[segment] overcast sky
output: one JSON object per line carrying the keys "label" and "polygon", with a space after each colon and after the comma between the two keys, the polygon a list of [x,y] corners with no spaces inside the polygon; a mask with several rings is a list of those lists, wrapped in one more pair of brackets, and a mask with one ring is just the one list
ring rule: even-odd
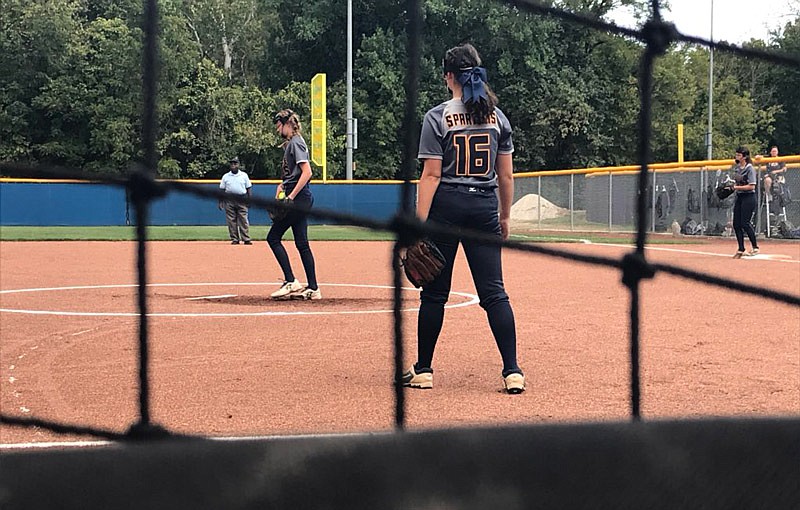
{"label": "overcast sky", "polygon": [[[794,18],[791,0],[713,0],[713,40],[741,44],[753,38],[761,39],[765,41],[769,39],[768,31],[781,27]],[[682,34],[711,39],[711,18],[712,0],[670,0],[671,11],[662,11],[663,19],[673,22]],[[620,25],[633,28],[635,23],[632,17],[623,10],[613,11],[610,20]]]}

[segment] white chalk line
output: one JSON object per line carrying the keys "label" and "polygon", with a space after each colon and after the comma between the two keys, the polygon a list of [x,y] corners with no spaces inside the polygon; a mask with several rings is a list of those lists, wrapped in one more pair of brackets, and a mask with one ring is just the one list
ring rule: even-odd
{"label": "white chalk line", "polygon": [[[645,250],[671,252],[689,254],[702,255],[714,257],[733,258],[731,253],[722,254],[717,253],[683,249],[649,246],[645,246]],[[739,260],[763,260],[775,262],[793,263],[798,264],[800,260],[794,260],[790,255],[776,254],[768,254],[760,253],[753,256],[744,256]],[[635,248],[633,245],[608,243],[598,243],[592,242],[588,244],[600,246],[604,246],[628,248]]]}
{"label": "white chalk line", "polygon": [[[201,439],[222,442],[257,441],[274,441],[304,439],[366,437],[389,435],[395,432],[385,432],[345,433],[288,435],[237,436],[192,436]],[[113,446],[121,446],[127,444],[123,441],[95,440],[83,440],[79,441],[43,442],[29,442],[0,444],[0,450],[53,449],[71,449]]]}
{"label": "white chalk line", "polygon": [[[219,312],[197,313],[148,313],[148,317],[207,317],[302,316],[341,315],[376,314],[394,313],[394,309],[377,309],[373,310],[342,310],[338,311],[328,310],[272,311],[224,313]],[[0,312],[36,315],[72,316],[93,317],[139,317],[139,312],[86,312],[0,308]],[[1,290],[0,294],[5,294],[39,292],[52,292],[70,290],[88,290],[138,287],[138,284],[115,284],[113,285],[97,285]],[[148,284],[147,287],[192,287],[215,286],[275,286],[276,282],[240,282],[236,283],[162,283]],[[451,294],[468,299],[462,303],[447,304],[446,308],[452,309],[474,305],[479,303],[478,295],[451,290]],[[321,283],[320,286],[383,289],[394,289],[394,286],[379,285],[332,283]],[[418,312],[419,307],[400,309],[401,312]],[[401,288],[406,291],[421,292],[416,288]]]}
{"label": "white chalk line", "polygon": [[185,300],[190,301],[199,300],[220,299],[233,297],[237,297],[237,295],[235,294],[225,294],[221,295],[203,296],[197,297],[185,298]]}

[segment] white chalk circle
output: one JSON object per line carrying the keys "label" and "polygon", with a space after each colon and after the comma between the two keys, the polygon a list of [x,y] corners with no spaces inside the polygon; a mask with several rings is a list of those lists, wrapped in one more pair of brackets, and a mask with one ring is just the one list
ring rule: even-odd
{"label": "white chalk circle", "polygon": [[[239,313],[148,313],[147,317],[237,317],[260,316],[339,315],[393,313],[394,309],[376,309],[370,310],[357,309],[349,310],[268,311]],[[89,312],[0,308],[0,312],[36,315],[72,316],[95,317],[139,317],[139,312]],[[137,284],[77,286],[5,290],[0,291],[0,295],[41,292],[55,292],[75,290],[89,290],[139,287]],[[268,286],[273,288],[277,282],[263,282],[259,283],[247,282],[241,283],[164,283],[148,284],[147,288],[170,287]],[[467,293],[451,291],[451,295],[464,297],[467,301],[446,305],[446,308],[457,308],[479,304],[479,299],[477,295]],[[393,289],[393,286],[356,284],[326,283],[319,286],[378,289]],[[420,309],[417,307],[401,309],[401,312],[414,312]],[[416,288],[401,288],[405,291],[420,292]],[[219,296],[202,296],[206,299]],[[235,296],[226,293],[225,297]]]}

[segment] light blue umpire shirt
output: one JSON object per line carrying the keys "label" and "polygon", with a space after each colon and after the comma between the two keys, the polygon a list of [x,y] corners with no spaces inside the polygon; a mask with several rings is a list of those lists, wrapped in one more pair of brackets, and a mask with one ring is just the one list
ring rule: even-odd
{"label": "light blue umpire shirt", "polygon": [[227,193],[241,196],[246,194],[247,190],[253,186],[246,172],[240,170],[235,174],[230,171],[223,175],[220,184],[220,189],[224,190]]}

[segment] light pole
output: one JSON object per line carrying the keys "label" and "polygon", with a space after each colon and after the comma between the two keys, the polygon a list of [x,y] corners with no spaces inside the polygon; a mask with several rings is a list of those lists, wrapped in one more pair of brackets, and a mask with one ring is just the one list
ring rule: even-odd
{"label": "light pole", "polygon": [[[710,50],[709,79],[708,117],[707,142],[707,159],[712,160],[712,137],[713,115],[713,92],[714,78],[713,74],[714,66],[714,50],[712,46]],[[711,29],[710,39],[713,44],[714,3],[714,0],[711,0]]]}
{"label": "light pole", "polygon": [[350,181],[353,177],[353,123],[352,100],[352,0],[348,0],[347,3],[347,95],[346,116],[346,179]]}

